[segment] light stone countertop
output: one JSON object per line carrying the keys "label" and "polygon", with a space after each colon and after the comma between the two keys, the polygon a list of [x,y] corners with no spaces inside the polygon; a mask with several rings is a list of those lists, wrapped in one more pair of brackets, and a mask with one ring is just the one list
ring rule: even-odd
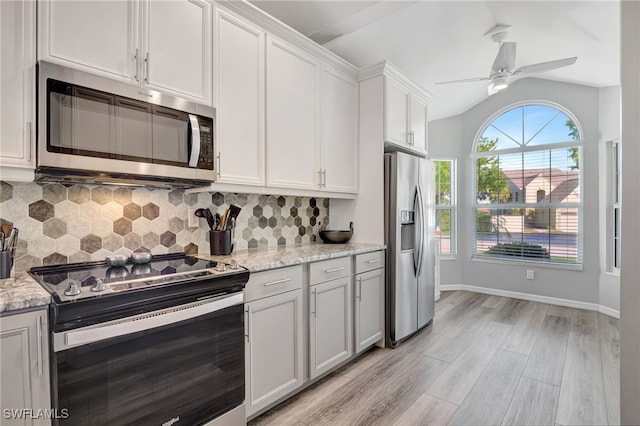
{"label": "light stone countertop", "polygon": [[48,305],[51,301],[51,295],[41,286],[26,272],[21,272],[10,278],[0,280],[0,313],[4,314],[11,313],[18,313],[14,311]]}
{"label": "light stone countertop", "polygon": [[335,244],[313,243],[293,246],[272,247],[264,249],[255,249],[234,251],[231,255],[223,256],[211,256],[210,260],[221,261],[227,263],[231,260],[236,260],[238,264],[247,268],[251,272],[255,272],[312,262],[348,256],[380,250],[387,249],[385,245],[350,243],[344,244]]}

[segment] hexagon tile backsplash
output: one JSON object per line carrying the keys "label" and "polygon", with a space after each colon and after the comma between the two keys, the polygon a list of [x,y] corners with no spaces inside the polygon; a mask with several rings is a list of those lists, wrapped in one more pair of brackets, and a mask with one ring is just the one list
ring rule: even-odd
{"label": "hexagon tile backsplash", "polygon": [[238,205],[242,210],[237,218],[234,250],[311,242],[316,241],[318,232],[329,224],[329,199],[260,195],[209,193],[187,194],[181,189],[170,190],[106,186],[17,183],[0,182],[0,223],[8,223],[20,229],[14,272],[24,271],[39,265],[100,260],[111,254],[129,254],[134,251],[147,249],[156,254],[184,251],[188,253],[209,253],[208,228],[205,219],[199,219],[199,227],[188,227],[188,209],[210,208],[213,213],[223,213],[230,204]]}

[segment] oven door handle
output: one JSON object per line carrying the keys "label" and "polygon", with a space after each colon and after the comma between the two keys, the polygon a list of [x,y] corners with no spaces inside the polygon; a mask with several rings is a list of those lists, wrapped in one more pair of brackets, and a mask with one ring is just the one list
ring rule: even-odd
{"label": "oven door handle", "polygon": [[243,304],[244,300],[243,293],[239,292],[204,301],[169,308],[109,322],[74,330],[53,334],[54,352],[65,350],[74,347],[89,344],[116,337],[127,335],[179,322],[215,312],[230,307]]}

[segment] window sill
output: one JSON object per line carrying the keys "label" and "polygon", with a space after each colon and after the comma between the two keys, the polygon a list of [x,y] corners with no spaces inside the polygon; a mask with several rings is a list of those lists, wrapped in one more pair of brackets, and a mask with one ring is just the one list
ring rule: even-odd
{"label": "window sill", "polygon": [[457,260],[457,256],[455,255],[442,255],[442,253],[439,257],[440,260],[445,261],[453,261]]}
{"label": "window sill", "polygon": [[511,266],[521,266],[541,268],[556,269],[579,271],[583,271],[583,265],[557,264],[559,263],[548,263],[532,261],[518,260],[519,261],[512,260],[492,258],[477,257],[473,257],[470,259],[474,262],[486,263],[499,264]]}

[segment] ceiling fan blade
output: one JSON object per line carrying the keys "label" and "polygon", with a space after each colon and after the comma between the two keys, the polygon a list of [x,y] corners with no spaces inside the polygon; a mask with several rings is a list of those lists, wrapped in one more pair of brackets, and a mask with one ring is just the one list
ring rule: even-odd
{"label": "ceiling fan blade", "polygon": [[510,72],[515,68],[516,54],[516,47],[517,43],[513,42],[502,42],[497,55],[492,66],[492,73],[498,72],[502,70]]}
{"label": "ceiling fan blade", "polygon": [[485,77],[479,77],[477,78],[472,78],[456,80],[440,82],[434,83],[437,85],[445,84],[460,83],[470,82],[485,81],[489,81],[492,79]]}
{"label": "ceiling fan blade", "polygon": [[513,72],[513,76],[517,76],[521,77],[525,74],[529,74],[540,73],[563,67],[574,64],[578,57],[572,57],[568,58],[557,60],[534,64],[524,66],[519,68]]}
{"label": "ceiling fan blade", "polygon": [[496,33],[507,30],[508,29],[512,27],[509,25],[497,24],[489,30],[485,33],[484,32],[483,36],[490,36]]}

